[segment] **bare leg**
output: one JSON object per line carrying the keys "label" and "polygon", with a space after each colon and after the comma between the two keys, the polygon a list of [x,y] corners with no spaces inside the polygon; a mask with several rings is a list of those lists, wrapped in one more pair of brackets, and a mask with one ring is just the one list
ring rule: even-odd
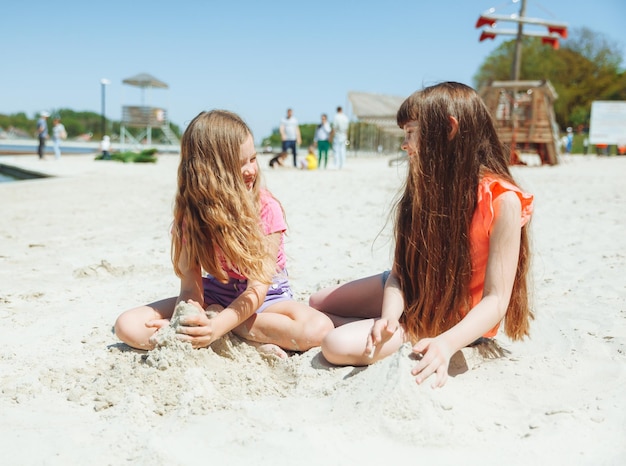
{"label": "bare leg", "polygon": [[[151,350],[155,344],[150,342],[150,337],[158,330],[158,326],[148,328],[145,324],[151,321],[158,321],[170,319],[174,310],[177,298],[172,297],[128,310],[122,313],[117,319],[114,327],[116,336],[127,345],[137,349],[146,350]],[[168,322],[162,322],[164,326]]]}
{"label": "bare leg", "polygon": [[[275,344],[271,343],[261,343],[247,339],[246,338],[245,342],[255,347],[259,353],[276,356],[282,359],[288,359],[288,354],[284,350]],[[205,310],[208,317],[211,318],[224,309],[222,305],[216,304],[210,304]]]}
{"label": "bare leg", "polygon": [[[300,302],[294,301],[282,301],[270,306],[259,314],[255,314],[233,330],[235,334],[247,340],[264,344],[273,344],[286,350],[305,351],[313,347],[320,346],[322,339],[334,327],[328,316]],[[263,349],[273,348],[269,346]]]}
{"label": "bare leg", "polygon": [[327,314],[337,326],[360,319],[380,317],[382,308],[383,292],[382,274],[379,274],[320,290],[310,296],[309,302],[310,306]]}
{"label": "bare leg", "polygon": [[384,343],[377,346],[371,355],[366,353],[366,345],[368,336],[375,321],[374,319],[367,319],[353,322],[340,327],[336,328],[327,335],[322,344],[322,353],[328,362],[337,365],[344,365],[363,366],[372,364],[396,352],[404,342],[404,331],[400,327],[389,340]]}

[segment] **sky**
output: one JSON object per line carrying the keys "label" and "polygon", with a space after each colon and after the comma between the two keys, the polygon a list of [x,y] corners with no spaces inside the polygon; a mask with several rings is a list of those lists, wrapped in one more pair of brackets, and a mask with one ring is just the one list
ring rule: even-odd
{"label": "sky", "polygon": [[[170,120],[183,130],[200,111],[218,108],[238,112],[248,123],[258,144],[276,128],[290,107],[300,123],[318,123],[322,112],[332,117],[339,104],[352,116],[348,96],[350,91],[377,93],[405,97],[421,87],[443,81],[458,81],[469,85],[483,62],[509,35],[479,42],[480,30],[474,27],[481,13],[495,7],[495,14],[518,14],[521,3],[510,0],[323,0],[312,1],[260,0],[111,0],[99,2],[30,0],[4,2],[0,9],[0,114],[24,112],[33,119],[39,112],[65,108],[102,113],[102,78],[111,81],[105,88],[105,117],[120,121],[122,105],[143,105],[166,108]],[[568,24],[569,30],[585,27],[602,34],[621,51],[626,68],[626,0],[527,0],[526,16]],[[168,89],[142,89],[121,83],[124,79],[145,72],[168,84]],[[502,21],[497,27],[510,30],[516,23]]]}

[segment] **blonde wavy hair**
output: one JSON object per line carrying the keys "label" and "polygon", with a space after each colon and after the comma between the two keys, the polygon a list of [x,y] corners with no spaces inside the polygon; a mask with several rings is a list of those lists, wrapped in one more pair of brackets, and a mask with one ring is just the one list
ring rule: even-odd
{"label": "blonde wavy hair", "polygon": [[229,268],[235,268],[246,278],[270,284],[276,269],[275,259],[268,254],[267,241],[260,223],[260,170],[251,191],[246,188],[241,171],[241,146],[251,134],[249,127],[237,114],[223,110],[214,110],[207,112],[202,112],[193,119],[184,133],[181,142],[181,158],[178,170],[178,186],[175,200],[171,247],[172,260],[176,274],[181,278],[182,272],[179,266],[182,254],[190,267],[198,266],[224,283],[228,280],[227,272],[223,269],[220,256]]}
{"label": "blonde wavy hair", "polygon": [[[517,185],[509,171],[507,152],[499,139],[490,114],[479,95],[472,88],[459,83],[445,82],[414,93],[404,101],[397,113],[397,122],[401,129],[409,122],[415,121],[418,141],[417,155],[410,158],[409,171],[402,194],[396,206],[394,267],[398,274],[406,305],[401,321],[412,339],[439,335],[461,321],[460,310],[471,307],[471,297],[469,287],[472,271],[469,236],[470,226],[477,202],[478,183],[484,174],[489,173]],[[534,318],[529,306],[527,277],[530,259],[528,231],[526,226],[522,229],[519,259],[512,294],[505,318],[504,331],[514,340],[521,339],[529,333],[530,320]],[[458,119],[458,132],[449,140],[450,130],[449,115]]]}

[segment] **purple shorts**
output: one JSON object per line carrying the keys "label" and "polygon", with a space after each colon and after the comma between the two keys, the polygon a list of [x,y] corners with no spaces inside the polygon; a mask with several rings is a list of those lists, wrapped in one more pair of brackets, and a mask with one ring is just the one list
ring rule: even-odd
{"label": "purple shorts", "polygon": [[[212,304],[218,304],[224,307],[228,306],[247,288],[247,280],[230,278],[227,283],[222,283],[210,275],[202,278],[204,290],[204,302],[205,306]],[[261,313],[269,306],[279,302],[293,299],[293,294],[287,278],[286,271],[274,277],[271,285],[270,285],[264,301],[256,312]]]}

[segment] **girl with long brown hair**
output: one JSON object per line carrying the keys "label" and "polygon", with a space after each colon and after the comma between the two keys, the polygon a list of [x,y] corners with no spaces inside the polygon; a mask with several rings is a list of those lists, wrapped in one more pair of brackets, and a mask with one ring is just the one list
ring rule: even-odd
{"label": "girl with long brown hair", "polygon": [[414,93],[404,101],[397,113],[397,124],[406,133],[402,147],[408,154],[408,175],[395,212],[395,254],[391,271],[319,291],[310,297],[309,305],[328,314],[337,327],[327,335],[322,344],[322,353],[329,362],[339,365],[368,365],[394,353],[405,341],[413,344],[413,352],[422,356],[412,371],[418,383],[435,373],[434,386],[442,386],[446,382],[450,358],[455,352],[481,338],[495,336],[503,319],[505,333],[515,341],[529,334],[529,323],[533,316],[528,303],[527,276],[530,256],[527,226],[533,207],[533,196],[522,191],[513,180],[507,164],[507,154],[498,137],[490,113],[474,89],[460,83],[444,82]]}
{"label": "girl with long brown hair", "polygon": [[171,245],[173,268],[182,282],[177,296],[128,310],[119,316],[115,324],[116,335],[129,346],[140,349],[152,349],[155,345],[155,332],[168,324],[178,303],[185,302],[196,306],[200,312],[209,309],[218,313],[210,319],[204,312],[182,317],[177,335],[180,340],[189,342],[196,348],[208,346],[230,331],[251,342],[267,345],[261,348],[286,358],[285,350],[305,351],[320,344],[323,336],[334,327],[327,316],[303,303],[295,301],[287,277],[283,237],[287,228],[282,207],[267,189],[262,187],[256,151],[250,129],[239,116],[223,109],[201,113],[192,120],[182,138]]}

